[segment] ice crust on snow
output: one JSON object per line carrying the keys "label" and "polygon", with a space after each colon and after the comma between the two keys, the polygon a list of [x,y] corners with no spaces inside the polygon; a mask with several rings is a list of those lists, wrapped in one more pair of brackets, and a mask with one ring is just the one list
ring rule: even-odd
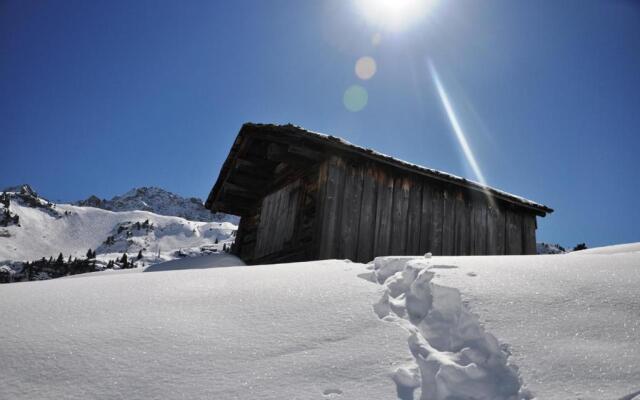
{"label": "ice crust on snow", "polygon": [[441,266],[432,264],[430,258],[414,259],[406,257],[377,257],[374,262],[374,272],[377,282],[383,282],[384,292],[380,301],[374,304],[374,312],[383,320],[398,324],[411,333],[408,340],[409,348],[415,359],[416,365],[399,367],[393,376],[399,399],[413,399],[415,389],[420,389],[420,398],[426,400],[465,399],[470,400],[505,400],[528,399],[533,398],[523,387],[516,367],[508,362],[508,353],[493,335],[485,331],[476,316],[471,313],[463,303],[458,290],[433,283],[434,269]]}

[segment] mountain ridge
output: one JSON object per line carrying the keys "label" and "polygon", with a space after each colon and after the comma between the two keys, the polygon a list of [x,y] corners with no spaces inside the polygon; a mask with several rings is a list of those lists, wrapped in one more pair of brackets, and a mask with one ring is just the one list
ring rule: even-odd
{"label": "mountain ridge", "polygon": [[140,210],[152,212],[159,215],[174,216],[180,217],[191,221],[210,222],[229,222],[237,224],[239,219],[237,217],[221,213],[213,213],[204,207],[203,201],[196,197],[183,197],[174,193],[158,187],[152,186],[144,186],[134,188],[121,195],[117,195],[108,200],[92,195],[86,199],[77,201],[70,204],[78,206],[100,208],[106,210],[119,212]]}
{"label": "mountain ridge", "polygon": [[111,200],[103,201],[94,196],[75,204],[56,204],[41,197],[27,184],[11,187],[0,193],[0,267],[11,270],[15,279],[19,279],[24,262],[54,257],[61,253],[67,258],[84,258],[91,250],[98,266],[104,267],[109,262],[127,253],[131,256],[139,254],[137,265],[144,266],[181,257],[222,251],[233,243],[237,225],[233,222],[236,217],[223,214],[215,215],[210,213],[197,198],[187,199],[159,188],[136,188]]}

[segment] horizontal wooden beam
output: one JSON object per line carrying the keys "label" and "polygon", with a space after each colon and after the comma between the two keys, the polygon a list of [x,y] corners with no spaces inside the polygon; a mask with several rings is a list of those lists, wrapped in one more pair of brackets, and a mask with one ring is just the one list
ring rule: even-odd
{"label": "horizontal wooden beam", "polygon": [[261,176],[251,174],[250,172],[244,171],[237,171],[230,176],[227,180],[228,183],[241,187],[248,188],[252,190],[260,190],[267,186],[270,180]]}

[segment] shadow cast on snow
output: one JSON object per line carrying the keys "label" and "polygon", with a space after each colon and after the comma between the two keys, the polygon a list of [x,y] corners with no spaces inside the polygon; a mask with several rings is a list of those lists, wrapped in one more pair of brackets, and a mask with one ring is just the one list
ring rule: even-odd
{"label": "shadow cast on snow", "polygon": [[216,268],[221,267],[245,266],[244,262],[235,256],[224,253],[195,257],[188,257],[165,262],[149,266],[142,272],[153,272],[179,270]]}

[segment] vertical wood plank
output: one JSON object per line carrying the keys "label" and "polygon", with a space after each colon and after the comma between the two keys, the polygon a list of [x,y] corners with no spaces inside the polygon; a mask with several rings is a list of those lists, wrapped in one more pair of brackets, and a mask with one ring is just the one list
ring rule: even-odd
{"label": "vertical wood plank", "polygon": [[394,189],[393,208],[391,236],[391,255],[406,255],[408,218],[408,212],[410,193],[410,183],[408,178],[404,177],[396,177],[394,181]]}
{"label": "vertical wood plank", "polygon": [[512,255],[518,255],[523,254],[522,243],[522,219],[520,215],[512,210],[508,210],[505,214],[506,214],[507,238],[506,242],[507,244],[507,254]]}
{"label": "vertical wood plank", "polygon": [[533,214],[525,214],[522,216],[523,222],[523,254],[536,254],[536,216]]}
{"label": "vertical wood plank", "polygon": [[444,215],[445,202],[443,189],[439,187],[435,187],[430,191],[431,195],[431,228],[429,232],[429,236],[430,252],[434,255],[443,255],[443,237]]}
{"label": "vertical wood plank", "polygon": [[486,255],[495,255],[499,254],[497,248],[497,212],[495,207],[488,206],[487,211],[487,227],[486,231],[487,239],[487,248]]}
{"label": "vertical wood plank", "polygon": [[294,234],[299,209],[298,205],[300,198],[300,180],[298,180],[266,196],[262,202],[261,212],[256,235],[256,244],[254,248],[254,254],[256,258],[282,251],[289,247],[294,239]]}
{"label": "vertical wood plank", "polygon": [[337,234],[338,232],[341,202],[342,196],[340,196],[344,183],[344,167],[341,161],[337,157],[332,157],[327,164],[327,177],[323,202],[322,225],[320,237],[319,259],[327,259],[336,257],[336,241],[339,239]]}
{"label": "vertical wood plank", "polygon": [[394,178],[383,171],[378,171],[377,182],[378,182],[377,189],[376,219],[375,226],[374,257],[384,255],[390,255],[390,239],[392,219],[393,196],[394,186]]}
{"label": "vertical wood plank", "polygon": [[363,180],[362,201],[360,213],[360,222],[358,231],[357,262],[365,263],[373,260],[373,253],[375,234],[376,212],[376,194],[377,188],[375,176],[375,172],[370,165],[365,170],[363,176]]}
{"label": "vertical wood plank", "polygon": [[428,252],[433,252],[431,239],[432,217],[432,205],[433,201],[431,188],[426,181],[422,181],[421,184],[422,191],[420,213],[420,223],[419,246],[417,254],[424,254]]}
{"label": "vertical wood plank", "polygon": [[443,190],[443,214],[442,237],[442,255],[455,255],[455,205],[456,203],[454,194],[448,189]]}
{"label": "vertical wood plank", "polygon": [[340,238],[337,242],[337,257],[343,259],[356,260],[358,240],[358,231],[360,220],[361,203],[363,187],[363,172],[361,168],[351,165],[345,165],[345,181],[344,188],[342,193],[343,197],[341,214],[340,233]]}
{"label": "vertical wood plank", "polygon": [[470,255],[470,237],[469,232],[470,220],[469,216],[470,212],[469,208],[465,200],[464,195],[460,190],[455,196],[455,208],[454,243],[454,248],[453,250],[455,255]]}
{"label": "vertical wood plank", "polygon": [[500,208],[496,209],[496,218],[496,240],[497,246],[496,250],[498,255],[503,255],[507,254],[506,233],[506,216],[504,210]]}
{"label": "vertical wood plank", "polygon": [[472,239],[473,243],[473,249],[471,254],[478,255],[484,255],[488,254],[487,247],[487,205],[482,202],[474,203],[473,212],[474,217],[473,222],[473,235]]}
{"label": "vertical wood plank", "polygon": [[410,184],[410,190],[408,211],[407,234],[407,244],[405,252],[410,255],[415,255],[424,254],[420,248],[420,238],[422,209],[422,185],[420,180],[411,179]]}

